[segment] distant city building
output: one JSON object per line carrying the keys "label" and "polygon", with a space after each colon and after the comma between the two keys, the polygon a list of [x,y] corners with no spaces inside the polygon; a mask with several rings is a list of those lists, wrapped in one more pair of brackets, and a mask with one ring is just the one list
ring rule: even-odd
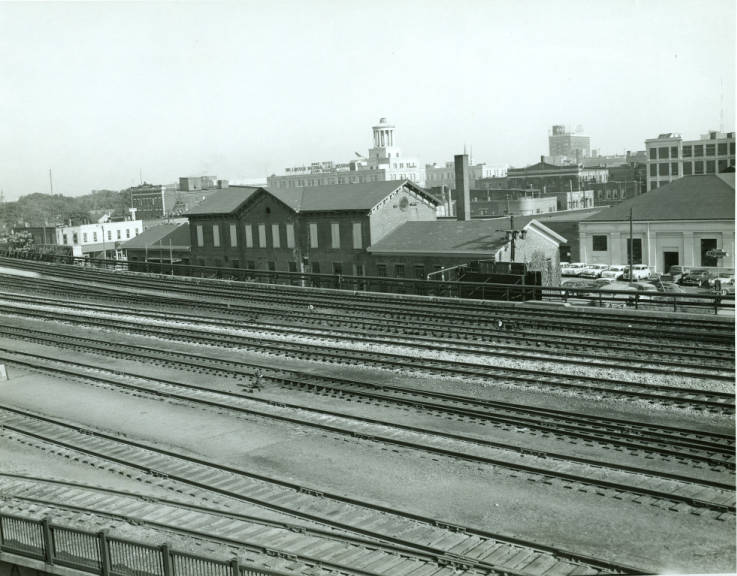
{"label": "distant city building", "polygon": [[373,126],[373,147],[369,149],[368,158],[362,157],[343,163],[325,162],[314,162],[309,165],[298,166],[285,169],[285,175],[272,175],[267,178],[267,187],[274,189],[308,187],[401,180],[409,180],[421,186],[425,186],[425,169],[416,158],[403,156],[398,146],[395,126],[388,123],[387,118],[381,118],[378,125]]}
{"label": "distant city building", "polygon": [[[436,164],[425,164],[425,186],[428,188],[434,188],[445,186],[451,190],[455,190],[455,169],[454,162],[450,161],[442,165]],[[470,188],[476,188],[476,181],[483,178],[501,178],[507,175],[507,166],[491,166],[484,163],[480,163],[475,165],[468,165]]]}
{"label": "distant city building", "polygon": [[573,133],[566,130],[565,126],[559,125],[554,125],[551,132],[548,137],[549,143],[549,157],[551,162],[555,164],[572,163],[578,164],[591,155],[590,146],[590,137],[577,133]]}
{"label": "distant city building", "polygon": [[661,134],[656,138],[645,140],[647,159],[647,190],[650,191],[684,176],[722,173],[735,166],[735,132],[724,133],[716,131],[711,131],[697,140],[683,140],[680,134],[672,133]]}
{"label": "distant city building", "polygon": [[128,269],[132,271],[165,272],[171,271],[171,266],[167,269],[166,265],[177,264],[188,265],[190,261],[190,237],[189,224],[186,220],[181,222],[163,223],[149,228],[134,238],[124,243],[119,248],[125,252],[128,263]]}
{"label": "distant city building", "polygon": [[124,253],[120,248],[121,244],[141,233],[143,229],[143,221],[135,218],[135,209],[131,209],[131,215],[129,219],[113,219],[106,215],[101,218],[97,223],[72,226],[60,226],[56,228],[56,244],[72,247],[72,256],[79,257],[124,259]]}
{"label": "distant city building", "polygon": [[130,194],[131,206],[137,210],[137,214],[142,220],[149,221],[180,216],[215,192],[229,187],[228,181],[209,176],[201,176],[199,177],[180,177],[178,185],[156,185],[145,183],[127,190]]}

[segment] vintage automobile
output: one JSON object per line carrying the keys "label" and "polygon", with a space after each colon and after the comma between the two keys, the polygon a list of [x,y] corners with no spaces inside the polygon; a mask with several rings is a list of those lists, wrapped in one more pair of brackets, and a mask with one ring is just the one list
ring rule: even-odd
{"label": "vintage automobile", "polygon": [[561,266],[561,276],[579,276],[583,270],[587,266],[585,263],[577,262],[569,263]]}
{"label": "vintage automobile", "polygon": [[584,268],[580,275],[581,277],[590,278],[596,279],[601,277],[603,272],[607,270],[609,266],[605,264],[591,264]]}
{"label": "vintage automobile", "polygon": [[617,264],[610,266],[605,270],[601,273],[600,277],[610,282],[614,281],[621,280],[625,270],[627,266]]}
{"label": "vintage automobile", "polygon": [[678,281],[678,284],[685,286],[694,286],[705,287],[709,286],[709,280],[714,278],[713,273],[709,270],[705,268],[694,268],[682,275]]}
{"label": "vintage automobile", "polygon": [[632,266],[632,278],[630,278],[630,267],[626,266],[622,276],[622,280],[629,281],[634,281],[645,280],[651,276],[651,273],[648,266],[643,264],[636,264]]}

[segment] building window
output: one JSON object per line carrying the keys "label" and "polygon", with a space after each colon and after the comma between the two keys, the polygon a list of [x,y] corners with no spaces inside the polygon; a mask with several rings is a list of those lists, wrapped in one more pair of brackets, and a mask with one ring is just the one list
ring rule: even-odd
{"label": "building window", "polygon": [[690,145],[684,145],[682,149],[682,153],[683,157],[691,157],[692,153],[692,146]]}
{"label": "building window", "polygon": [[333,273],[337,275],[339,275],[343,273],[342,263],[340,262],[333,262]]}
{"label": "building window", "polygon": [[121,239],[121,231],[119,228],[116,232],[117,241]]}
{"label": "building window", "polygon": [[289,272],[297,272],[297,263],[294,261],[289,261],[288,264],[288,268]]}
{"label": "building window", "polygon": [[706,147],[706,156],[714,156],[715,154],[716,148],[715,144],[707,144]]}
{"label": "building window", "polygon": [[650,176],[652,177],[656,177],[657,175],[657,164],[651,164],[650,167]]}
{"label": "building window", "polygon": [[678,176],[678,164],[677,162],[673,162],[672,164],[671,162],[671,176]]}
{"label": "building window", "polygon": [[234,259],[233,261],[232,259],[232,266],[235,270],[236,269],[240,268],[240,262],[238,259]]}
{"label": "building window", "polygon": [[245,237],[246,247],[248,248],[252,248],[253,246],[253,234],[252,225],[248,224],[245,224]]}
{"label": "building window", "polygon": [[266,234],[266,228],[265,224],[259,224],[258,227],[259,243],[259,247],[263,248],[267,247]]}
{"label": "building window", "polygon": [[676,146],[672,146],[670,150],[671,156],[671,158],[677,159],[678,157],[678,147]]}
{"label": "building window", "polygon": [[694,174],[697,175],[703,175],[704,173],[704,162],[702,161],[695,161],[694,164]]}
{"label": "building window", "polygon": [[311,264],[312,273],[317,274],[321,273],[320,272],[320,269],[319,262],[316,261]]}
{"label": "building window", "polygon": [[727,153],[727,144],[726,142],[724,143],[719,143],[718,146],[718,153],[721,157],[721,155],[726,155]]}
{"label": "building window", "polygon": [[233,247],[237,247],[237,226],[234,224],[230,224],[229,228],[230,236],[230,246]]}
{"label": "building window", "polygon": [[602,252],[608,250],[607,241],[608,237],[605,235],[593,235],[592,238],[593,245],[592,246],[593,251],[597,251]]}
{"label": "building window", "polygon": [[63,244],[66,245],[68,244],[68,238],[67,234],[63,234]]}
{"label": "building window", "polygon": [[694,148],[694,156],[697,157],[702,157],[704,154],[704,146],[702,145],[695,145]]}
{"label": "building window", "polygon": [[88,239],[88,237],[87,233],[83,233],[83,243],[87,243]]}
{"label": "building window", "polygon": [[273,248],[280,248],[280,228],[278,224],[272,224],[272,244]]}
{"label": "building window", "polygon": [[357,276],[364,276],[364,268],[363,264],[354,264],[354,275]]}
{"label": "building window", "polygon": [[318,248],[318,227],[317,223],[309,223],[309,232],[310,248]]}
{"label": "building window", "polygon": [[394,276],[398,278],[403,278],[405,274],[405,266],[402,264],[396,264],[394,268]]}
{"label": "building window", "polygon": [[377,264],[376,266],[376,270],[377,276],[382,277],[386,277],[387,273],[387,268],[385,264]]}
{"label": "building window", "polygon": [[715,161],[716,160],[707,160],[706,163],[706,173],[709,174],[714,174],[716,170]]}
{"label": "building window", "polygon": [[[642,240],[638,238],[632,238],[632,264],[642,264]],[[626,240],[627,250],[627,264],[629,264],[630,252],[630,240],[628,239]]]}
{"label": "building window", "polygon": [[656,160],[657,158],[657,149],[655,148],[651,148],[650,151],[650,159],[652,160]]}
{"label": "building window", "polygon": [[659,148],[659,158],[662,159],[668,159],[669,157],[669,148],[667,147],[663,147]]}
{"label": "building window", "polygon": [[352,227],[353,233],[353,249],[362,249],[362,226],[360,222],[354,222]]}
{"label": "building window", "polygon": [[688,176],[692,175],[692,163],[690,162],[684,162],[683,165],[683,174],[684,176]]}
{"label": "building window", "polygon": [[717,239],[701,239],[700,243],[701,261],[701,266],[717,266],[717,258],[707,255],[709,251],[717,248]]}
{"label": "building window", "polygon": [[727,159],[720,159],[718,162],[718,170],[721,174],[727,168],[728,164],[728,163]]}
{"label": "building window", "polygon": [[[107,239],[110,240],[112,239],[112,232],[109,230],[108,229],[107,235]],[[200,245],[202,245],[201,243]]]}
{"label": "building window", "polygon": [[662,163],[658,165],[659,167],[659,176],[668,176],[669,174],[669,170],[668,172],[669,167],[668,163]]}
{"label": "building window", "polygon": [[734,142],[730,142],[729,145],[729,154],[733,156],[735,155],[735,144]]}
{"label": "building window", "polygon": [[247,260],[246,263],[246,268],[250,270],[254,270],[255,268],[255,261],[251,260]]}
{"label": "building window", "polygon": [[[126,229],[126,238],[130,238],[130,229]],[[85,240],[86,242],[86,237]]]}
{"label": "building window", "polygon": [[219,225],[213,223],[212,227],[213,245],[214,247],[218,247],[220,246],[220,242]]}
{"label": "building window", "polygon": [[290,223],[286,225],[286,232],[287,248],[295,248],[294,225]]}
{"label": "building window", "polygon": [[339,223],[331,223],[331,248],[336,249],[340,249],[340,236]]}
{"label": "building window", "polygon": [[276,269],[276,263],[273,261],[268,261],[268,270],[271,271],[275,271]]}
{"label": "building window", "polygon": [[414,266],[415,278],[418,279],[424,279],[425,277],[425,269],[424,265],[416,265]]}
{"label": "building window", "polygon": [[96,231],[94,232],[93,233],[93,242],[97,242],[98,240],[98,236]]}

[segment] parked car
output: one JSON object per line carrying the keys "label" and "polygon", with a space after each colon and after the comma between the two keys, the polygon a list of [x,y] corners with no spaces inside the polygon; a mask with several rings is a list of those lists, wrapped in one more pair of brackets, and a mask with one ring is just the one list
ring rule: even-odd
{"label": "parked car", "polygon": [[622,280],[627,281],[635,281],[644,280],[650,277],[651,273],[648,266],[643,264],[637,264],[632,266],[632,278],[630,278],[630,267],[626,266],[622,276]]}
{"label": "parked car", "polygon": [[678,282],[683,275],[689,271],[689,269],[683,266],[678,265],[674,265],[669,268],[668,274],[670,277],[672,282]]}
{"label": "parked car", "polygon": [[592,278],[600,278],[603,272],[609,268],[609,266],[605,264],[591,264],[584,268],[580,275],[581,277]]}
{"label": "parked car", "polygon": [[586,263],[574,262],[561,267],[561,276],[579,276],[580,274],[586,266]]}
{"label": "parked car", "polygon": [[623,265],[610,265],[606,270],[602,271],[600,277],[610,282],[618,280],[621,280],[624,273],[626,267]]}
{"label": "parked car", "polygon": [[695,286],[704,287],[709,285],[709,279],[713,277],[712,273],[708,269],[702,268],[695,268],[682,275],[677,284],[688,286]]}
{"label": "parked car", "polygon": [[712,277],[708,279],[708,283],[715,291],[719,292],[723,295],[727,295],[731,293],[735,293],[735,277],[734,272],[726,272],[719,272],[716,277]]}

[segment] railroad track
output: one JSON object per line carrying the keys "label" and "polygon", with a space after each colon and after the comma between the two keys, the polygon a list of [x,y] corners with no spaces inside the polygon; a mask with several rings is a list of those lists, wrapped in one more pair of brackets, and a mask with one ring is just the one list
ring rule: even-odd
{"label": "railroad track", "polygon": [[464,527],[445,524],[437,520],[334,494],[323,493],[311,488],[258,475],[235,468],[181,455],[150,445],[10,407],[5,407],[0,410],[1,433],[7,438],[13,437],[48,451],[58,450],[64,455],[96,467],[112,467],[113,471],[144,481],[188,486],[210,493],[256,504],[354,533],[361,537],[371,537],[413,550],[443,555],[439,561],[458,568],[478,570],[493,574],[502,572],[535,575],[554,572],[558,574],[595,574],[642,573],[643,569],[595,559],[547,546]]}
{"label": "railroad track", "polygon": [[[353,293],[342,291],[326,291],[286,286],[261,285],[249,283],[194,279],[184,280],[161,276],[152,279],[133,273],[120,274],[62,265],[51,265],[11,259],[0,259],[13,266],[59,275],[70,281],[83,281],[88,288],[91,279],[109,283],[113,278],[115,286],[109,288],[118,292],[145,289],[160,294],[162,290],[200,299],[204,296],[256,300],[266,305],[283,307],[287,304],[304,308],[308,303],[319,303],[324,309],[339,309],[352,313],[357,308],[364,313],[402,322],[423,317],[431,322],[439,317],[451,315],[458,324],[464,323],[469,326],[489,325],[498,319],[514,322],[525,329],[564,328],[569,331],[586,332],[608,330],[613,334],[626,335],[634,330],[641,334],[672,341],[693,339],[731,343],[734,338],[734,324],[719,318],[704,316],[694,320],[668,314],[657,315],[633,314],[609,314],[599,310],[581,312],[574,309],[560,310],[484,301],[470,302],[450,299],[383,295],[376,293]],[[118,281],[123,275],[126,279],[126,288],[121,288]]]}
{"label": "railroad track", "polygon": [[5,361],[51,372],[133,390],[187,403],[204,404],[217,410],[280,421],[349,437],[354,441],[388,444],[415,452],[426,452],[448,458],[492,466],[495,472],[508,474],[515,478],[522,474],[529,481],[593,492],[621,500],[626,495],[637,503],[639,498],[646,497],[655,505],[674,511],[690,508],[712,512],[716,518],[735,512],[734,477],[729,481],[711,481],[623,465],[617,465],[594,459],[580,458],[548,451],[516,447],[508,444],[418,427],[350,415],[333,411],[319,410],[276,402],[254,406],[255,402],[238,394],[214,390],[210,387],[179,383],[175,381],[129,374],[121,375],[116,371],[98,369],[96,364],[84,364],[77,360],[67,361],[31,354],[15,354],[3,357]]}
{"label": "railroad track", "polygon": [[[45,331],[3,327],[0,333],[44,345],[124,359],[131,359],[149,366],[154,364],[197,373],[205,373],[246,384],[254,382],[256,370],[261,372],[270,389],[274,386],[316,394],[367,399],[378,405],[389,403],[411,407],[415,411],[446,416],[450,415],[484,425],[489,424],[557,435],[585,442],[594,442],[609,449],[627,449],[633,454],[639,452],[715,468],[734,468],[735,438],[724,434],[700,432],[690,429],[649,425],[627,420],[589,416],[554,410],[472,398],[446,393],[318,375],[297,370],[274,369],[270,366],[209,357],[199,353],[159,350],[153,347],[74,336]],[[222,389],[213,385],[212,390]]]}
{"label": "railroad track", "polygon": [[[598,343],[587,339],[569,338],[565,340],[531,335],[492,332],[476,330],[474,334],[456,330],[446,333],[440,342],[441,331],[431,335],[413,333],[405,328],[389,327],[383,323],[374,323],[367,329],[366,322],[316,320],[314,315],[307,315],[313,328],[284,326],[242,317],[236,319],[206,318],[209,324],[225,327],[247,327],[253,330],[262,330],[277,334],[304,337],[338,337],[345,341],[372,343],[406,344],[439,352],[471,354],[490,354],[504,358],[558,362],[575,365],[610,369],[623,364],[640,372],[672,375],[677,372],[696,378],[715,378],[731,382],[734,377],[734,351],[709,346],[696,349],[661,347],[635,342],[617,344],[600,339]],[[203,321],[202,315],[173,312],[154,311],[144,308],[131,309],[132,301],[117,306],[94,304],[95,311],[117,313],[123,311],[148,317],[194,323]],[[15,295],[5,293],[1,296],[5,301],[57,306],[77,310],[89,310],[90,303],[71,303],[67,298],[29,298],[27,294]],[[151,304],[142,297],[137,303]],[[284,317],[276,319],[279,324],[284,322]],[[398,334],[389,338],[385,334]]]}
{"label": "railroad track", "polygon": [[139,316],[126,321],[119,317],[106,319],[101,315],[59,312],[41,308],[35,310],[4,304],[1,309],[7,311],[12,310],[21,315],[118,330],[140,335],[156,336],[167,340],[204,343],[222,347],[241,348],[279,355],[338,363],[406,370],[429,374],[449,375],[495,381],[548,391],[554,390],[644,400],[670,406],[687,407],[717,413],[734,414],[734,393],[658,384],[634,383],[628,380],[580,376],[562,373],[551,374],[548,368],[539,370],[510,367],[495,367],[473,362],[433,359],[388,352],[367,351],[336,347],[337,341],[327,340],[322,344],[288,342],[282,339],[267,340],[260,334],[251,336],[222,332],[213,334],[216,330],[174,322],[168,329],[165,321],[157,321],[156,325],[143,325]]}

